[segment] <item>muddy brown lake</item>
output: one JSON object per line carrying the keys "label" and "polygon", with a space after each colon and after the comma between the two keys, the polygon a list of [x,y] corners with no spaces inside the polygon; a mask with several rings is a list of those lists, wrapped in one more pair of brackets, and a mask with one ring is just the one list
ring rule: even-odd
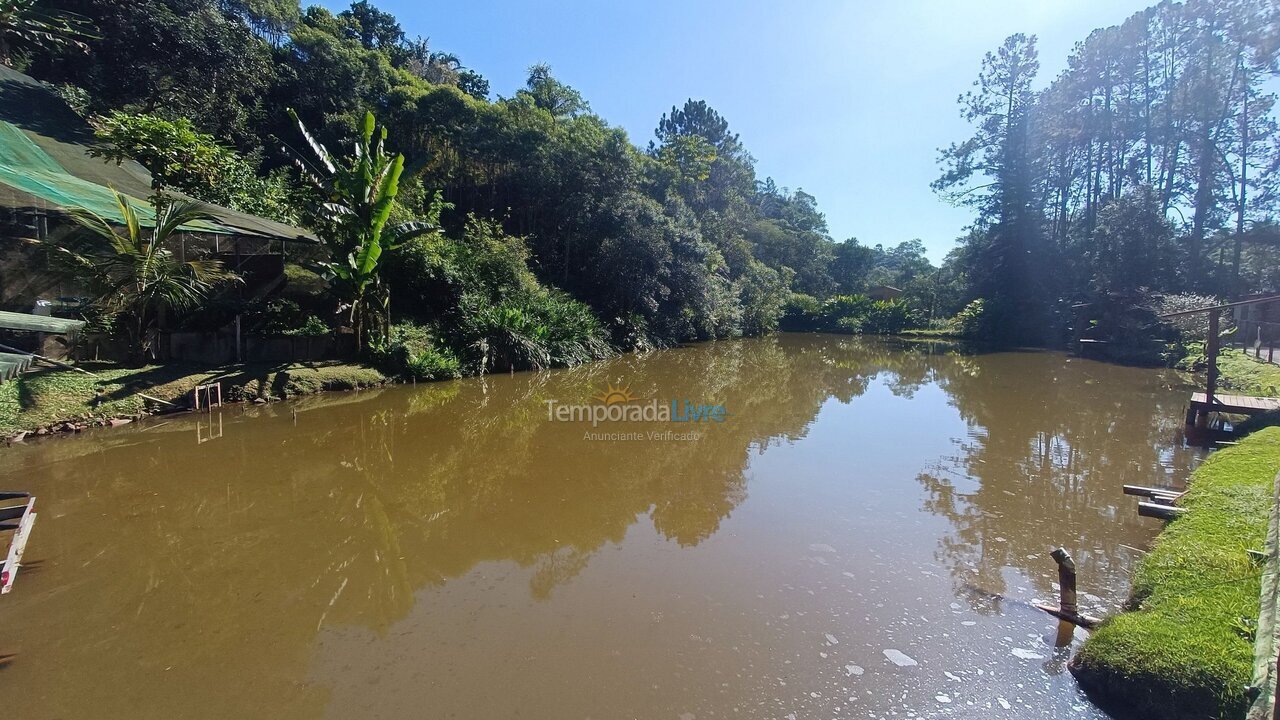
{"label": "muddy brown lake", "polygon": [[[1138,515],[1122,484],[1179,486],[1199,458],[1177,438],[1188,390],[1173,373],[1106,365],[1046,352],[960,353],[946,346],[787,334],[654,352],[573,369],[422,384],[179,416],[0,449],[0,485],[35,493],[39,515],[14,592],[0,599],[0,651],[18,655],[0,674],[6,716],[34,719],[321,718],[712,718],[1105,718],[1078,690],[1065,665],[1080,637],[1058,648],[1058,623],[1029,604],[1056,598],[1053,547],[1066,546],[1078,563],[1083,610],[1103,615],[1123,603],[1132,569],[1161,526]],[[591,421],[590,407],[666,407],[668,417]]]}

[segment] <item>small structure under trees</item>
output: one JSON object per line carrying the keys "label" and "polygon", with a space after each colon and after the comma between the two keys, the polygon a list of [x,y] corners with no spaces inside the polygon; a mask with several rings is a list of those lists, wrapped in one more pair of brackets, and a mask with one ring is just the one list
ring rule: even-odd
{"label": "small structure under trees", "polygon": [[1217,392],[1219,374],[1217,358],[1221,345],[1220,319],[1223,311],[1235,311],[1255,305],[1263,306],[1280,302],[1280,295],[1269,295],[1225,304],[1170,313],[1160,316],[1165,319],[1203,313],[1208,315],[1208,329],[1205,346],[1205,354],[1207,362],[1207,379],[1205,392],[1192,394],[1187,414],[1187,425],[1200,429],[1207,429],[1211,412],[1247,415],[1252,415],[1280,409],[1280,398],[1268,398],[1234,395],[1224,395]]}
{"label": "small structure under trees", "polygon": [[[48,87],[12,69],[0,66],[0,308],[27,311],[41,299],[56,306],[73,302],[74,288],[62,288],[47,275],[31,271],[40,262],[29,241],[43,241],[67,230],[75,212],[88,211],[114,225],[126,226],[118,198],[126,198],[144,228],[155,228],[157,218],[148,199],[155,193],[151,174],[134,160],[106,161],[93,154],[98,142],[90,125]],[[172,202],[190,203],[204,219],[182,224],[171,249],[183,263],[194,258],[216,260],[244,280],[238,292],[242,300],[266,297],[284,282],[284,265],[290,244],[318,245],[314,234],[285,224],[195,200],[178,193],[165,192]],[[240,322],[234,322],[236,357],[240,356]]]}

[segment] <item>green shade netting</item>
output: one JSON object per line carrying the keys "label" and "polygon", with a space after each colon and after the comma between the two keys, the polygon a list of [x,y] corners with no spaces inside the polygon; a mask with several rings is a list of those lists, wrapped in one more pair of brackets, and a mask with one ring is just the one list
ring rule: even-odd
{"label": "green shade netting", "polygon": [[[15,126],[0,120],[0,183],[61,208],[76,208],[86,210],[116,224],[122,224],[124,220],[112,189],[73,176]],[[148,202],[126,195],[142,223],[151,226],[155,226],[155,214]],[[187,231],[232,234],[232,229],[214,223],[199,221],[182,226]]]}
{"label": "green shade netting", "polygon": [[[101,146],[91,126],[53,91],[32,78],[0,64],[0,151],[4,156],[0,173],[0,210],[63,215],[72,208],[85,208],[119,222],[119,214],[111,188],[128,196],[144,218],[153,224],[146,200],[153,192],[151,174],[135,161],[111,162],[94,156],[94,149]],[[315,244],[320,240],[309,231],[205,202],[198,205],[211,219],[208,227],[192,228],[204,231]],[[169,192],[175,199],[194,200],[178,192]]]}

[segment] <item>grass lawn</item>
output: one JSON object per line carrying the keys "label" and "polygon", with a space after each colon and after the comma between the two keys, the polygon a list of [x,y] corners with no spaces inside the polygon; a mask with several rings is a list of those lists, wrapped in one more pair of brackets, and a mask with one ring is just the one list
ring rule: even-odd
{"label": "grass lawn", "polygon": [[[1223,349],[1219,354],[1218,363],[1220,374],[1220,388],[1229,393],[1268,397],[1280,397],[1280,366],[1258,360],[1240,349]],[[1188,345],[1189,355],[1178,363],[1178,369],[1186,371],[1194,371],[1203,377],[1205,364],[1203,344]]]}
{"label": "grass lawn", "polygon": [[1220,353],[1218,363],[1224,387],[1241,394],[1268,397],[1280,396],[1280,365],[1260,361],[1240,350],[1230,349]]}
{"label": "grass lawn", "polygon": [[1243,718],[1248,701],[1246,690],[1252,676],[1252,628],[1258,617],[1261,567],[1246,552],[1264,549],[1274,479],[1280,468],[1280,428],[1267,428],[1245,438],[1237,445],[1215,453],[1194,473],[1189,492],[1181,503],[1188,512],[1168,525],[1136,572],[1131,602],[1137,609],[1112,617],[1091,636],[1071,665],[1082,685],[1104,705],[1126,709],[1138,717]]}
{"label": "grass lawn", "polygon": [[225,400],[234,400],[283,398],[329,390],[344,390],[385,384],[389,379],[375,369],[360,365],[337,362],[316,362],[212,367],[185,364],[124,368],[112,364],[82,363],[82,367],[98,377],[63,369],[38,369],[0,386],[0,438],[66,421],[79,421],[138,415],[154,404],[139,397],[138,392],[182,404],[194,386],[214,381],[221,382]]}

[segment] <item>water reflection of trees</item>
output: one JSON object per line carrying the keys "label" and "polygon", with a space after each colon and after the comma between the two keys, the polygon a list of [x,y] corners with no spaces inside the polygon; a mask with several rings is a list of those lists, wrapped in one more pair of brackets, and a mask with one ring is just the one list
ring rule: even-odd
{"label": "water reflection of trees", "polygon": [[[285,717],[316,716],[324,698],[300,683],[320,626],[337,623],[384,633],[409,612],[423,588],[441,587],[487,563],[513,563],[529,570],[531,598],[542,601],[587,568],[599,552],[643,522],[668,541],[690,547],[711,538],[747,496],[746,470],[754,452],[803,437],[825,401],[852,402],[876,380],[903,398],[934,382],[945,388],[973,432],[921,479],[930,508],[952,524],[937,553],[958,580],[1000,592],[1002,567],[1030,567],[1029,550],[1067,541],[1086,579],[1118,553],[1114,531],[1090,538],[1088,529],[1109,521],[1142,530],[1128,505],[1115,508],[1121,483],[1151,484],[1167,430],[1150,419],[1179,417],[1167,394],[1149,385],[1150,374],[1063,362],[1055,356],[959,356],[929,347],[900,348],[844,337],[783,336],[756,341],[715,343],[551,373],[491,377],[249,409],[257,418],[228,424],[222,438],[199,446],[172,426],[104,434],[5,459],[6,469],[35,483],[56,520],[42,526],[40,544],[54,554],[62,584],[54,593],[7,595],[17,645],[31,655],[6,673],[25,686],[76,688],[41,706],[39,715],[145,715],[120,687],[136,687],[138,673],[164,672],[165,684],[148,690],[157,718],[200,703],[225,715],[256,715],[269,706]],[[609,382],[627,384],[638,397],[724,403],[732,416],[700,442],[596,442],[584,440],[582,424],[546,422],[546,401],[585,402]],[[1096,394],[1069,392],[1092,381],[1114,390],[1108,407],[1098,407]],[[69,638],[54,651],[39,646],[49,637]]]}
{"label": "water reflection of trees", "polygon": [[1085,589],[1124,588],[1134,551],[1125,545],[1142,545],[1152,532],[1150,523],[1137,517],[1134,503],[1123,499],[1122,484],[1153,485],[1179,481],[1192,453],[1174,445],[1184,397],[1167,386],[1177,380],[1152,372],[1063,358],[1053,354],[992,354],[952,359],[938,364],[938,380],[970,429],[954,455],[943,458],[918,478],[928,493],[926,510],[948,517],[953,527],[940,541],[937,557],[949,567],[960,591],[977,609],[998,610],[990,594],[1006,592],[1004,568],[1020,569],[1032,578],[1039,596],[1053,596],[1053,566],[1043,553],[1060,544],[1074,555]]}
{"label": "water reflection of trees", "polygon": [[[111,433],[9,455],[6,469],[31,480],[57,519],[41,527],[40,545],[53,554],[60,587],[44,596],[18,592],[7,605],[18,628],[9,641],[27,652],[11,676],[46,702],[35,714],[148,716],[123,688],[136,688],[140,674],[164,673],[164,681],[145,690],[156,718],[200,705],[224,716],[252,716],[271,706],[283,717],[316,716],[324,698],[299,682],[320,627],[338,622],[384,633],[414,606],[415,594],[495,561],[529,568],[531,597],[544,599],[588,566],[601,547],[621,541],[632,526],[647,519],[659,536],[686,547],[710,538],[747,495],[744,471],[754,450],[803,436],[822,403],[833,394],[846,400],[862,392],[879,361],[855,340],[776,339],[719,343],[608,362],[564,372],[493,377],[249,409],[257,418],[241,420],[228,408],[223,437],[197,446],[186,433],[195,423],[179,422]],[[724,403],[732,415],[699,442],[590,442],[581,424],[546,422],[546,399],[583,403],[608,382],[628,384],[637,396]],[[41,640],[65,637],[55,650]]]}

